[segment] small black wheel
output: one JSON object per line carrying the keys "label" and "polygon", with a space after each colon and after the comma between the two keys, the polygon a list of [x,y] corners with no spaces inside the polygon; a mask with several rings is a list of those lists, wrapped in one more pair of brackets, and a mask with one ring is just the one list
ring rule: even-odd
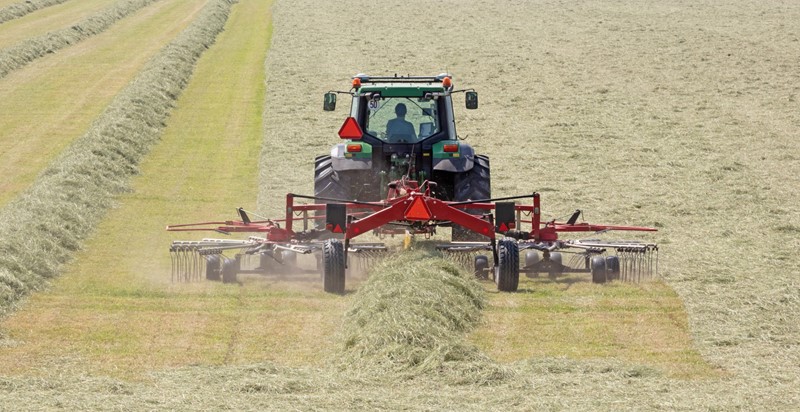
{"label": "small black wheel", "polygon": [[337,239],[329,239],[324,242],[323,247],[323,262],[322,266],[323,278],[323,284],[325,292],[337,294],[343,294],[345,289],[345,259],[343,243]]}
{"label": "small black wheel", "polygon": [[596,256],[591,259],[591,265],[592,282],[600,284],[607,282],[607,275],[606,271],[607,267],[605,258],[601,256]]}
{"label": "small black wheel", "polygon": [[519,252],[518,245],[515,239],[509,238],[505,238],[498,241],[497,248],[498,261],[495,270],[495,281],[499,291],[512,292],[518,290],[519,278]]}
{"label": "small black wheel", "polygon": [[207,255],[206,258],[206,279],[213,281],[221,281],[221,274],[220,255]]}
{"label": "small black wheel", "polygon": [[287,266],[290,267],[296,267],[297,263],[297,253],[290,251],[286,250],[282,250],[281,253],[282,263]]}
{"label": "small black wheel", "polygon": [[541,257],[539,251],[535,250],[527,250],[525,256],[525,260],[526,276],[529,278],[538,278],[538,273],[537,264],[541,261]]}
{"label": "small black wheel", "polygon": [[620,277],[620,262],[618,256],[606,256],[606,263],[608,274],[609,280],[618,280]]}
{"label": "small black wheel", "polygon": [[239,270],[239,259],[224,259],[222,263],[222,283],[237,283],[237,274]]}
{"label": "small black wheel", "polygon": [[263,252],[259,255],[259,269],[264,271],[265,274],[269,274],[274,272],[276,267],[277,263],[273,255],[274,252],[272,250],[268,250]]}
{"label": "small black wheel", "polygon": [[476,278],[484,279],[487,278],[487,273],[489,266],[488,256],[482,255],[476,255],[474,262],[474,274]]}
{"label": "small black wheel", "polygon": [[550,267],[548,272],[548,276],[550,279],[554,279],[563,274],[562,255],[560,252],[550,252]]}

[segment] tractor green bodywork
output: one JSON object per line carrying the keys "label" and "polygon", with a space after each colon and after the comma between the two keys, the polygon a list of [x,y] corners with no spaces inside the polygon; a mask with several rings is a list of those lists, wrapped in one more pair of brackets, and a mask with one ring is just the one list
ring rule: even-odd
{"label": "tractor green bodywork", "polygon": [[[354,86],[349,93],[352,97],[349,115],[359,124],[362,134],[353,139],[346,139],[332,148],[330,155],[317,157],[315,173],[315,196],[331,199],[370,201],[382,200],[386,196],[388,183],[404,176],[421,183],[427,180],[435,183],[434,195],[444,200],[474,200],[490,198],[489,157],[477,155],[470,145],[458,139],[453,109],[453,89],[450,76],[445,74],[428,77],[372,77],[359,74],[354,77]],[[477,108],[477,93],[468,90],[465,100],[468,108]],[[325,95],[325,110],[335,110],[336,95],[332,92]]]}

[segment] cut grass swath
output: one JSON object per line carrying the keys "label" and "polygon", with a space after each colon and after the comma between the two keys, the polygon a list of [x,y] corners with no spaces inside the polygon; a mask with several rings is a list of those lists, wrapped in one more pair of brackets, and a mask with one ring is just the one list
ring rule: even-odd
{"label": "cut grass swath", "polygon": [[21,17],[40,9],[66,2],[67,0],[26,0],[3,7],[0,11],[0,24],[10,20]]}
{"label": "cut grass swath", "polygon": [[442,374],[446,379],[460,383],[483,383],[497,381],[508,373],[505,369],[494,363],[466,340],[464,335],[478,324],[485,299],[484,292],[479,284],[455,265],[439,257],[431,250],[418,250],[396,255],[382,262],[374,268],[368,281],[359,288],[352,307],[346,315],[344,330],[343,362],[349,368],[373,374],[389,371],[410,377],[425,374]]}
{"label": "cut grass swath", "polygon": [[[47,56],[37,64],[33,64],[0,79],[0,146],[0,208],[18,196],[35,181],[39,174],[71,143],[85,133],[110,103],[141,71],[149,61],[195,19],[206,4],[206,0],[184,0],[176,2],[156,2],[146,9],[119,22],[104,32],[56,54]],[[101,9],[113,2],[106,0],[83,0],[52,7],[25,18],[0,26],[0,43],[7,39],[3,36],[17,37],[19,28],[39,29],[38,23],[30,24],[30,17],[49,16],[57,9],[72,18],[65,20],[59,15],[58,22],[75,21],[93,12],[85,10],[86,5],[100,5],[92,9]]]}
{"label": "cut grass swath", "polygon": [[48,167],[30,188],[0,211],[0,311],[5,312],[21,297],[31,290],[39,288],[59,273],[61,267],[79,247],[112,204],[115,195],[126,190],[128,178],[137,172],[137,164],[159,138],[165,122],[175,101],[188,82],[197,59],[212,43],[223,28],[233,1],[215,0],[208,4],[193,23],[159,53],[128,86],[114,100],[85,135],[76,141]]}
{"label": "cut grass swath", "polygon": [[[82,0],[80,1],[70,1],[42,9],[24,16],[0,24],[0,50],[17,45],[22,42],[45,34],[53,31],[62,29],[73,25],[94,14],[106,9],[120,0]],[[152,9],[145,13],[139,13],[146,16],[153,14]],[[94,61],[95,65],[101,61]]]}
{"label": "cut grass swath", "polygon": [[0,78],[4,77],[9,73],[20,68],[41,57],[83,40],[105,30],[117,21],[158,0],[123,0],[104,10],[93,15],[72,26],[40,36],[26,40],[15,45],[0,51]]}
{"label": "cut grass swath", "polygon": [[[197,63],[188,86],[181,94],[160,139],[139,166],[140,173],[129,181],[133,192],[118,197],[119,206],[110,210],[60,277],[45,292],[33,294],[23,307],[0,325],[10,340],[25,343],[0,352],[0,369],[9,375],[30,374],[49,364],[81,358],[72,372],[140,379],[161,368],[188,365],[238,364],[270,359],[284,365],[322,364],[336,347],[333,335],[350,300],[332,299],[319,289],[316,275],[286,278],[277,282],[256,276],[241,279],[245,287],[209,282],[194,284],[169,284],[169,260],[164,248],[175,236],[162,230],[164,223],[207,219],[210,212],[218,212],[220,218],[228,217],[230,205],[253,204],[257,185],[256,167],[262,135],[261,122],[265,84],[264,60],[269,46],[271,2],[240,2],[232,8],[224,30]],[[103,34],[117,36],[116,27]],[[155,3],[151,9],[166,6]]]}

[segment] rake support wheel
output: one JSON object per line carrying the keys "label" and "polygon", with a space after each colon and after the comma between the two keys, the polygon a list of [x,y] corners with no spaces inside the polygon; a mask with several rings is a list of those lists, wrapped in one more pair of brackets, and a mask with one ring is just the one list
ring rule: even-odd
{"label": "rake support wheel", "polygon": [[592,277],[592,282],[600,284],[604,283],[608,280],[606,276],[607,273],[606,268],[606,259],[602,256],[596,256],[591,259],[590,265]]}
{"label": "rake support wheel", "polygon": [[210,255],[206,257],[206,279],[213,281],[221,281],[221,276],[220,255]]}
{"label": "rake support wheel", "polygon": [[525,266],[527,270],[526,275],[529,278],[536,278],[539,276],[537,266],[541,260],[540,252],[536,250],[527,250],[525,256]]}
{"label": "rake support wheel", "polygon": [[608,280],[618,280],[620,277],[620,261],[618,256],[606,256],[606,266],[608,273]]}
{"label": "rake support wheel", "polygon": [[343,294],[345,289],[345,256],[343,243],[337,239],[327,239],[323,245],[322,261],[323,283],[325,292],[337,294]]}
{"label": "rake support wheel", "polygon": [[239,259],[227,259],[223,259],[221,273],[222,271],[222,283],[237,283],[237,273],[239,270]]}
{"label": "rake support wheel", "polygon": [[563,265],[562,254],[559,252],[551,252],[549,257],[550,261],[550,268],[547,276],[551,279],[555,279],[563,273],[563,268],[562,263]]}
{"label": "rake support wheel", "polygon": [[498,261],[495,270],[495,281],[499,291],[512,292],[518,290],[519,278],[519,249],[516,240],[509,238],[505,238],[498,241],[497,248]]}
{"label": "rake support wheel", "polygon": [[487,273],[489,266],[488,256],[483,255],[475,256],[474,263],[474,274],[476,278],[483,279],[487,278]]}

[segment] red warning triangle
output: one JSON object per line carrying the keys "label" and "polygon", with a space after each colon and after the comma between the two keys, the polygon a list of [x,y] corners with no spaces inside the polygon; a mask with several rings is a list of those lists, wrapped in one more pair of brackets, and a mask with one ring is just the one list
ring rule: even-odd
{"label": "red warning triangle", "polygon": [[329,223],[329,224],[326,225],[326,229],[332,232],[333,233],[344,233],[343,229],[342,228],[339,224],[334,225]]}
{"label": "red warning triangle", "polygon": [[426,221],[431,219],[431,214],[429,210],[422,197],[415,197],[412,203],[405,212],[405,218],[408,220],[419,220]]}
{"label": "red warning triangle", "polygon": [[507,223],[501,223],[499,227],[499,232],[507,232],[509,230],[506,224]]}
{"label": "red warning triangle", "polygon": [[363,131],[354,117],[348,117],[343,124],[340,129],[338,133],[341,139],[361,139],[363,135]]}

